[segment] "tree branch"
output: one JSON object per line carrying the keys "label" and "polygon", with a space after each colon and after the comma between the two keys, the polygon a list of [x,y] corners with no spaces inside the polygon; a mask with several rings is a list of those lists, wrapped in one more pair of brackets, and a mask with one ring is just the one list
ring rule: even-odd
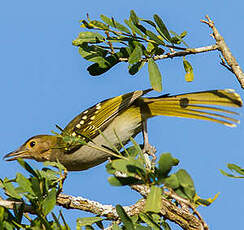
{"label": "tree branch", "polygon": [[215,26],[213,21],[208,17],[210,16],[206,16],[206,19],[208,20],[202,20],[200,21],[208,25],[213,31],[213,36],[216,41],[218,48],[221,52],[225,60],[228,64],[230,68],[231,69],[227,68],[227,69],[234,73],[242,88],[244,88],[244,74],[241,68],[237,62],[235,58],[232,54],[230,50],[225,42],[223,37],[221,36],[219,32]]}
{"label": "tree branch", "polygon": [[[118,220],[118,215],[117,215],[115,207],[111,205],[105,205],[95,201],[92,201],[82,197],[77,197],[69,195],[63,194],[59,194],[57,198],[57,205],[61,206],[67,209],[76,209],[92,213],[96,215],[102,216],[114,221]],[[164,218],[176,223],[183,229],[188,230],[202,230],[204,229],[201,221],[192,213],[181,208],[177,206],[169,200],[162,196],[162,205],[161,214]],[[129,216],[132,216],[138,214],[144,210],[146,200],[147,199],[143,198],[133,205],[123,207]],[[20,202],[5,200],[0,199],[0,206],[2,206],[9,209],[13,209],[15,204],[22,204]],[[136,186],[131,186],[133,190],[134,190],[145,196],[149,193],[149,189],[145,186],[134,185]],[[24,204],[24,211],[33,214],[37,213],[31,206]]]}
{"label": "tree branch", "polygon": [[[180,57],[194,54],[207,52],[219,49],[217,45],[211,45],[209,46],[194,48],[188,48],[182,51],[174,52],[161,55],[157,55],[152,58],[155,60],[159,60],[171,58],[178,57]],[[122,62],[128,62],[128,58],[120,58],[119,60]],[[150,58],[144,58],[139,61],[147,62]]]}
{"label": "tree branch", "polygon": [[[191,230],[195,229],[202,230],[208,230],[208,226],[207,225],[203,220],[198,212],[194,212],[195,208],[191,205],[189,205],[190,202],[176,195],[173,197],[169,195],[173,194],[165,191],[164,190],[163,194],[179,202],[182,201],[190,207],[193,211],[193,213],[192,213],[188,210],[181,208],[177,206],[172,202],[163,196],[162,197],[162,204],[161,215],[165,218],[179,225],[183,229]],[[131,186],[131,188],[136,191],[140,193],[143,197],[146,197],[150,191],[148,187],[144,185],[135,185]],[[196,213],[197,217],[193,215]]]}

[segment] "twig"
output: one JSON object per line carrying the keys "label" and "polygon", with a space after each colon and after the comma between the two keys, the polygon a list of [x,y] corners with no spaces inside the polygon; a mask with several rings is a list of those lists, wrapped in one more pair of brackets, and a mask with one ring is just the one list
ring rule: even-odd
{"label": "twig", "polygon": [[221,55],[220,57],[221,61],[220,64],[224,66],[226,68],[233,73],[234,73],[232,69],[230,69],[232,68],[228,66],[228,63],[227,65],[223,57]]}
{"label": "twig", "polygon": [[223,37],[221,36],[219,32],[215,26],[213,21],[210,19],[208,15],[206,17],[207,20],[202,20],[200,21],[208,25],[213,31],[213,36],[216,41],[218,48],[221,52],[225,60],[231,69],[233,73],[234,73],[242,88],[244,88],[244,74],[241,68],[237,62],[235,58],[232,54],[230,50],[225,42]]}
{"label": "twig", "polygon": [[[194,215],[195,214],[188,211],[178,207],[173,203],[169,200],[162,196],[162,202],[161,215],[165,217],[164,218],[176,223],[184,229],[191,229],[206,230],[209,228],[204,228],[205,224],[205,223],[201,218],[197,219]],[[148,186],[143,185],[135,185],[131,186],[131,188],[136,191],[140,193],[143,197],[146,197],[150,191]],[[194,213],[195,210],[192,209]],[[199,216],[201,215],[198,212]],[[185,202],[185,199],[181,198],[184,200]]]}
{"label": "twig", "polygon": [[172,189],[168,188],[165,188],[169,191],[165,191],[164,189],[164,194],[169,197],[177,201],[178,202],[183,204],[187,206],[192,209],[194,215],[195,214],[201,222],[204,230],[208,230],[209,229],[207,225],[203,219],[200,214],[196,209],[194,205],[189,201],[177,195]]}
{"label": "twig", "polygon": [[[182,51],[170,53],[165,54],[161,55],[157,55],[152,58],[155,60],[160,60],[169,58],[180,57],[194,54],[207,52],[219,49],[217,45],[211,45],[209,46],[194,48],[188,48]],[[122,62],[127,62],[128,60],[128,58],[120,58],[119,60]],[[143,58],[139,61],[143,61],[146,62],[150,59],[148,58]]]}
{"label": "twig", "polygon": [[[0,197],[0,206],[4,207],[8,209],[14,209],[14,205],[20,205],[23,203],[21,202],[6,200],[5,200]],[[36,210],[30,205],[24,204],[24,209],[23,211],[27,213],[34,214],[36,213]]]}

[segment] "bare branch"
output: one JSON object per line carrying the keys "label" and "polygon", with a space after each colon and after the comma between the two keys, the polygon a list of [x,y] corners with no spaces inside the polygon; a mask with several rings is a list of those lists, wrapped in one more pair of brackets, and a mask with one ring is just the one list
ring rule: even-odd
{"label": "bare branch", "polygon": [[225,42],[223,37],[221,36],[219,32],[215,26],[213,21],[208,17],[210,16],[206,16],[206,19],[208,20],[202,20],[200,21],[208,25],[213,31],[213,36],[216,41],[218,48],[221,52],[225,60],[228,64],[231,69],[231,72],[233,72],[238,80],[242,88],[244,88],[244,74],[241,68],[237,62],[235,58],[232,54],[230,50]]}

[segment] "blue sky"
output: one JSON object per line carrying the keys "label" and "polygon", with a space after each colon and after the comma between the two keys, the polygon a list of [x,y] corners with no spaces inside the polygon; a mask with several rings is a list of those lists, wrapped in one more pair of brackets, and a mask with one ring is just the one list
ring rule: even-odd
{"label": "blue sky", "polygon": [[[3,155],[15,149],[32,135],[49,133],[55,129],[55,123],[63,127],[75,116],[90,106],[103,99],[139,89],[145,89],[150,87],[146,68],[133,77],[128,75],[126,64],[120,64],[100,77],[91,77],[86,70],[88,63],[80,58],[76,47],[72,47],[72,41],[80,31],[79,20],[89,13],[91,18],[98,18],[100,14],[111,16],[120,21],[128,16],[131,9],[135,10],[138,15],[144,18],[150,18],[155,13],[161,16],[169,28],[179,33],[185,30],[190,34],[186,40],[191,47],[205,46],[214,43],[208,27],[199,22],[207,13],[215,22],[217,27],[223,36],[240,64],[244,69],[244,49],[241,42],[243,35],[243,2],[239,0],[234,3],[226,0],[218,1],[181,1],[172,3],[168,1],[151,1],[137,0],[131,1],[125,0],[119,3],[112,1],[82,1],[74,0],[68,1],[60,0],[47,1],[16,0],[12,1],[2,1],[0,9],[0,25],[1,31],[0,44],[0,95],[1,101],[0,128],[0,150]],[[160,117],[152,119],[149,123],[150,142],[157,147],[158,153],[169,152],[180,160],[180,168],[184,168],[192,175],[199,195],[204,198],[212,197],[220,191],[220,196],[211,207],[198,209],[211,228],[216,230],[225,229],[239,229],[243,221],[243,181],[231,179],[221,175],[218,169],[225,169],[228,162],[236,163],[244,167],[244,160],[242,146],[244,134],[244,122],[243,109],[240,109],[241,124],[236,128],[230,128],[208,122],[174,118]],[[167,60],[159,64],[163,77],[163,93],[179,93],[211,89],[234,88],[243,98],[244,94],[234,76],[219,64],[218,53],[210,53],[187,57],[194,69],[195,79],[193,83],[185,83],[184,78],[184,71],[181,59]],[[103,165],[86,171],[69,173],[64,189],[65,194],[78,195],[107,204],[114,204],[131,205],[140,197],[128,188],[111,187],[107,181],[108,176]],[[6,177],[14,177],[17,171],[24,172],[16,162],[6,162],[0,159],[0,178]],[[76,218],[89,215],[82,212],[77,211],[63,210],[69,224],[74,229]],[[30,162],[36,167],[42,164]]]}

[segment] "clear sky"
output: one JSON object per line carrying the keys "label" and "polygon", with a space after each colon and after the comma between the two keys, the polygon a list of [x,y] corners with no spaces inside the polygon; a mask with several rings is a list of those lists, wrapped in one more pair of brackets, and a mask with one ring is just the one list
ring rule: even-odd
{"label": "clear sky", "polygon": [[[145,89],[150,87],[146,68],[133,77],[128,75],[126,64],[120,64],[100,77],[91,77],[86,70],[88,62],[82,60],[78,53],[77,48],[72,46],[72,41],[80,31],[79,20],[89,13],[91,18],[98,18],[101,13],[121,21],[128,16],[130,10],[134,9],[140,17],[149,18],[155,13],[161,16],[169,28],[179,33],[185,30],[189,33],[187,41],[191,47],[203,46],[211,44],[215,41],[209,36],[210,31],[208,27],[199,22],[207,13],[215,21],[216,25],[239,62],[244,69],[243,26],[243,1],[239,0],[233,2],[225,0],[217,1],[164,1],[126,0],[118,2],[112,1],[100,1],[56,0],[48,1],[14,0],[1,2],[0,13],[0,26],[1,30],[0,43],[0,103],[1,107],[0,122],[0,149],[2,156],[15,149],[28,138],[37,134],[46,134],[55,129],[55,123],[63,127],[75,116],[90,106],[103,99],[139,89]],[[158,153],[170,152],[181,161],[179,168],[184,168],[192,175],[199,195],[204,198],[212,197],[220,191],[220,196],[211,207],[198,209],[211,228],[216,230],[229,229],[240,229],[243,224],[243,181],[239,179],[230,179],[220,174],[219,169],[226,169],[226,163],[232,162],[244,166],[243,146],[244,128],[243,108],[240,117],[242,123],[236,128],[230,128],[208,122],[175,118],[160,117],[152,119],[149,123],[150,142],[157,147]],[[184,82],[184,71],[181,59],[167,60],[159,64],[163,77],[163,93],[179,93],[211,89],[234,88],[244,99],[244,94],[234,76],[219,64],[218,53],[214,52],[186,58],[193,66],[196,80],[192,83]],[[135,202],[140,196],[126,187],[121,188],[111,187],[107,181],[108,176],[103,165],[86,171],[69,173],[63,190],[67,194],[78,195],[107,204],[116,204],[129,205]],[[23,172],[22,168],[15,162],[6,162],[0,159],[0,178],[15,176],[16,172]],[[63,210],[70,227],[75,228],[75,218],[89,215],[80,211]],[[31,162],[36,167],[42,164]]]}

